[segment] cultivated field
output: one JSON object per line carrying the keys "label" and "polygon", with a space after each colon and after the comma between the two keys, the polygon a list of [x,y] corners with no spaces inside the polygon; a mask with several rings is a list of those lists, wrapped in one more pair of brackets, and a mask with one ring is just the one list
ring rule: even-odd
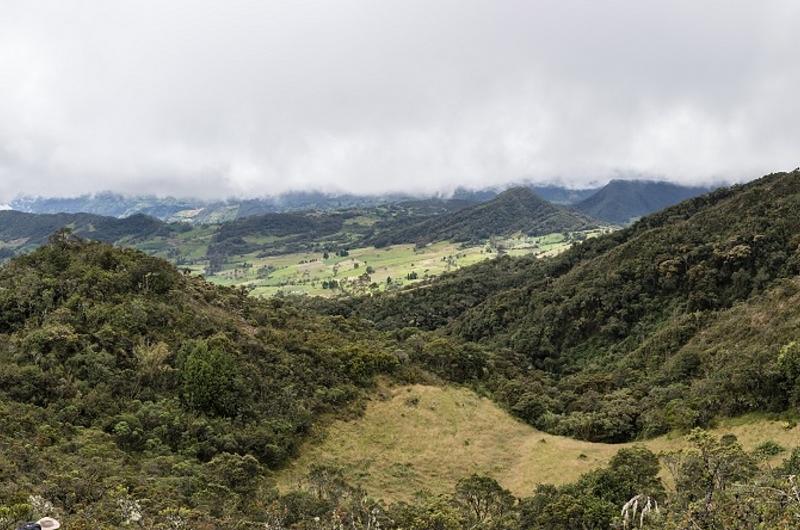
{"label": "cultivated field", "polygon": [[[344,257],[335,253],[305,252],[260,257],[258,253],[231,257],[221,271],[207,277],[210,281],[224,285],[244,285],[250,287],[254,296],[269,296],[278,293],[329,296],[348,294],[361,294],[400,287],[420,282],[447,272],[507,253],[511,255],[533,254],[547,256],[561,252],[577,241],[603,233],[605,229],[566,234],[556,233],[538,237],[519,236],[491,241],[479,246],[465,246],[450,242],[439,242],[419,248],[412,244],[393,245],[383,248],[369,247],[350,249]],[[196,265],[193,270],[202,273],[203,265]]]}

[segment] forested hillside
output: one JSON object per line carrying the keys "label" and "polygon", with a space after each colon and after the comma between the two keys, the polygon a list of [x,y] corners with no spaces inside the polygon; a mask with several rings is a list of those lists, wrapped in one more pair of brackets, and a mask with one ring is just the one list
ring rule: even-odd
{"label": "forested hillside", "polygon": [[444,276],[429,286],[341,305],[333,311],[358,314],[385,328],[421,327],[490,346],[495,352],[491,374],[484,382],[513,412],[541,429],[590,440],[621,441],[709,423],[716,414],[734,415],[752,411],[780,411],[797,405],[795,364],[800,351],[795,342],[800,336],[797,274],[800,268],[800,172],[774,174],[742,186],[719,190],[645,218],[628,229],[585,242],[550,260],[501,259]]}
{"label": "forested hillside", "polygon": [[530,236],[589,229],[598,226],[596,222],[584,215],[550,203],[536,196],[530,189],[520,187],[507,190],[491,200],[415,223],[409,226],[381,232],[368,241],[377,246],[401,243],[415,243],[422,244],[438,241],[450,240],[460,242],[473,242],[486,240],[493,236],[506,236],[519,232]]}
{"label": "forested hillside", "polygon": [[240,491],[256,491],[260,486],[256,476],[241,484],[232,473],[261,473],[286,461],[320,414],[343,409],[356,400],[375,375],[392,373],[398,365],[393,341],[355,321],[311,315],[278,300],[262,301],[248,298],[245,291],[216,287],[181,273],[167,263],[132,250],[119,249],[60,233],[45,247],[0,267],[0,499],[26,499],[28,495],[43,495],[74,516],[90,521],[99,502],[116,503],[116,496],[132,490],[152,500],[151,510],[198,505],[209,516],[221,506],[236,511]]}
{"label": "forested hillside", "polygon": [[181,225],[167,225],[154,218],[139,214],[121,219],[84,213],[70,214],[66,213],[52,214],[33,214],[14,211],[0,211],[0,259],[9,257],[20,251],[31,250],[45,243],[50,235],[63,228],[68,228],[76,234],[96,240],[107,242],[114,242],[124,239],[134,241],[157,237],[164,237],[182,230]]}

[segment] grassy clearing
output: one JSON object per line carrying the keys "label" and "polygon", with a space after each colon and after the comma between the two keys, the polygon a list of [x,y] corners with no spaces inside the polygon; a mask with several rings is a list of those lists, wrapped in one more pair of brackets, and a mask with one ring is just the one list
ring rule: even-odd
{"label": "grassy clearing", "polygon": [[[450,492],[458,479],[473,473],[485,474],[493,477],[518,496],[529,495],[538,483],[564,484],[573,481],[586,472],[603,465],[624,445],[590,443],[543,433],[513,418],[489,400],[463,388],[414,385],[383,390],[380,398],[370,402],[363,417],[352,421],[336,421],[326,431],[321,440],[307,444],[298,459],[277,475],[279,487],[287,489],[297,484],[313,462],[327,462],[342,466],[351,479],[361,484],[371,493],[387,500],[411,500],[417,491],[427,490],[433,493]],[[724,423],[714,430],[717,434],[732,432],[748,450],[767,440],[772,440],[787,448],[800,445],[800,428],[787,429],[785,423],[757,417],[746,417]],[[672,435],[642,442],[655,452],[678,449],[685,443],[682,435]]]}

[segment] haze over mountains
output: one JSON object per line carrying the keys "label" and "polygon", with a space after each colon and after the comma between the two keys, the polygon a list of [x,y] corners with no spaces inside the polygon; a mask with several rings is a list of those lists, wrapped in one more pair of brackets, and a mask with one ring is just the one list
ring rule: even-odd
{"label": "haze over mountains", "polygon": [[[382,195],[340,195],[315,192],[295,192],[274,197],[218,201],[209,201],[150,196],[128,196],[110,192],[74,197],[19,197],[8,203],[10,209],[31,213],[88,213],[117,217],[125,217],[139,213],[167,221],[181,221],[195,223],[218,223],[257,214],[307,210],[327,210],[358,207],[367,207],[404,201],[430,198],[396,194]],[[701,193],[709,188],[693,187],[658,181],[634,180],[614,180],[604,187],[576,189],[555,185],[525,184],[540,198],[555,204],[569,205],[596,198],[582,206],[588,214],[603,220],[622,223]],[[471,190],[457,187],[450,198],[470,203],[484,202],[495,197],[502,189]]]}
{"label": "haze over mountains", "polygon": [[[49,234],[63,227],[69,227],[78,235],[108,242],[145,245],[171,256],[180,256],[184,252],[178,248],[189,239],[197,241],[210,237],[207,230],[200,230],[195,237],[184,224],[221,226],[211,229],[215,236],[202,244],[209,256],[244,254],[260,249],[272,254],[323,248],[333,249],[372,245],[380,247],[403,243],[426,244],[442,241],[476,244],[494,237],[507,237],[517,234],[532,236],[588,230],[604,224],[624,224],[640,216],[701,193],[705,189],[652,181],[613,181],[598,190],[575,190],[551,185],[510,188],[503,192],[458,190],[449,198],[410,198],[402,196],[334,196],[318,193],[299,193],[272,198],[210,203],[148,196],[132,197],[109,193],[73,198],[21,198],[12,203],[13,210],[0,212],[2,253],[6,257],[42,244]],[[243,241],[242,237],[260,239],[276,237],[283,242],[279,245]],[[375,223],[362,226],[347,220],[376,214]],[[562,204],[549,203],[542,196],[549,197]],[[160,240],[154,247],[146,242]],[[174,239],[183,232],[183,241]],[[582,199],[574,204],[562,203]]]}

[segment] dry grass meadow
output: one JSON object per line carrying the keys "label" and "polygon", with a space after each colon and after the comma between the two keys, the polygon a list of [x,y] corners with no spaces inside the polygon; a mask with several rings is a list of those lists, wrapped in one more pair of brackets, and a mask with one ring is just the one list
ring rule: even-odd
{"label": "dry grass meadow", "polygon": [[[409,500],[419,491],[442,493],[451,491],[457,480],[472,473],[488,474],[518,496],[529,495],[539,483],[563,484],[573,481],[582,474],[605,464],[623,445],[591,443],[543,433],[513,418],[491,401],[463,388],[414,385],[382,390],[382,398],[371,401],[363,417],[349,421],[334,421],[321,439],[307,444],[298,459],[277,475],[279,487],[286,490],[300,481],[312,462],[325,462],[343,467],[349,478],[387,501]],[[800,427],[788,428],[787,423],[759,418],[743,418],[723,423],[714,430],[717,434],[734,433],[749,450],[768,439],[788,448],[800,445]],[[685,443],[685,436],[673,435],[641,442],[656,452],[678,449]]]}

